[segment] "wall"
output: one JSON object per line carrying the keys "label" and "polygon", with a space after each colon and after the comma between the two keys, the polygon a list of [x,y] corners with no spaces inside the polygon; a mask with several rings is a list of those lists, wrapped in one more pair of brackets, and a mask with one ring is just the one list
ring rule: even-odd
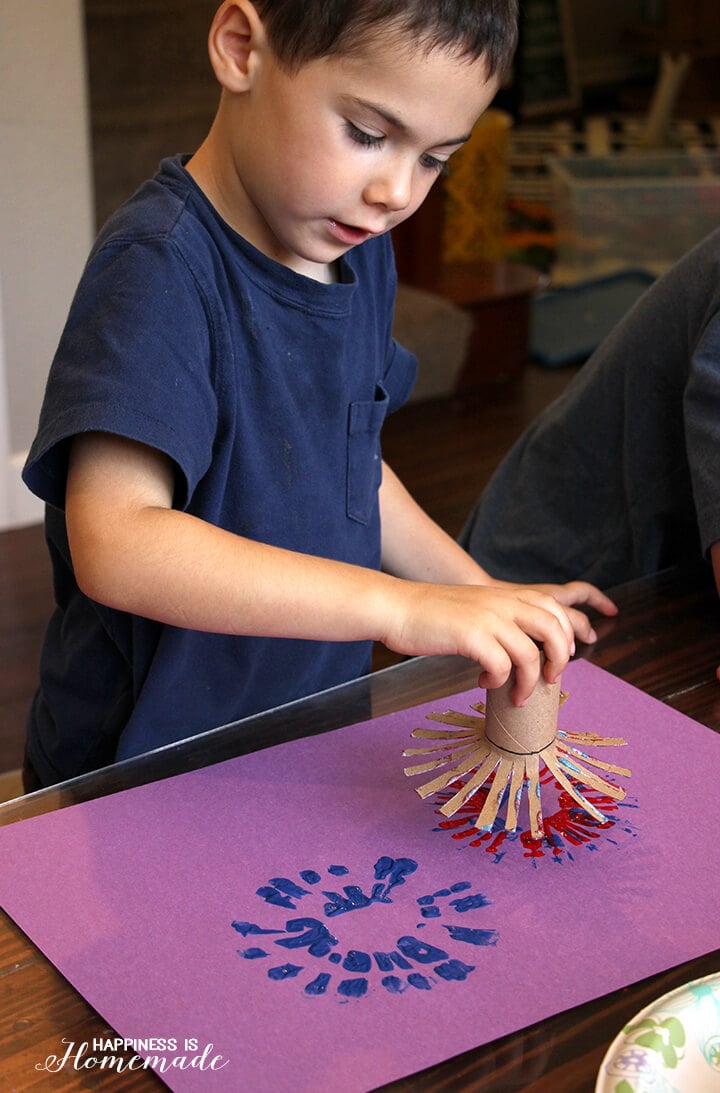
{"label": "wall", "polygon": [[0,171],[0,529],[40,520],[41,506],[22,485],[18,471],[34,434],[48,369],[80,271],[92,240],[93,230],[82,0],[2,0],[0,7],[0,146],[3,150]]}
{"label": "wall", "polygon": [[219,0],[86,0],[85,5],[91,129],[96,221],[99,226],[147,178],[154,174],[162,157],[196,149],[210,128],[220,92],[209,62],[207,47],[208,30]]}
{"label": "wall", "polygon": [[647,60],[633,55],[629,50],[626,35],[631,28],[641,22],[644,15],[651,8],[647,0],[570,0],[570,5],[578,75],[581,85],[589,86],[623,80],[645,72],[648,66]]}

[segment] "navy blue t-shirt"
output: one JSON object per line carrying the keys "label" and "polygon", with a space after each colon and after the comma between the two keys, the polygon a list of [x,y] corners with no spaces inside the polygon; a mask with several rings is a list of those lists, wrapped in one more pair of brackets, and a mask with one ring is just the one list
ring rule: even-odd
{"label": "navy blue t-shirt", "polygon": [[53,565],[56,605],[43,648],[40,685],[28,722],[28,753],[42,780],[48,784],[157,747],[357,677],[369,669],[370,644],[237,637],[184,630],[107,608],[88,599],[77,587],[67,543],[64,508],[68,448],[72,436],[87,430],[105,431],[140,441],[168,455],[176,467],[175,507],[239,535],[294,550],[378,569],[381,561],[378,492],[381,476],[379,432],[386,414],[407,400],[415,375],[415,359],[391,338],[395,277],[390,238],[374,238],[341,259],[339,283],[325,285],[282,267],[252,247],[220,218],[178,158],[164,161],[157,175],[112,217],[99,236],[81,280],[50,373],[38,431],[23,474],[27,486],[47,502],[46,530]]}

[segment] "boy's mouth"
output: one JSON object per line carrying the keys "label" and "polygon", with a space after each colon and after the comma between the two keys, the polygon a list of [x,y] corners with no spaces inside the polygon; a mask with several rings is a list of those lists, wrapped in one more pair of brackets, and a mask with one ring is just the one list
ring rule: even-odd
{"label": "boy's mouth", "polygon": [[368,230],[355,227],[338,221],[333,219],[328,219],[328,223],[330,232],[336,240],[345,245],[349,245],[353,246],[363,242],[374,233]]}

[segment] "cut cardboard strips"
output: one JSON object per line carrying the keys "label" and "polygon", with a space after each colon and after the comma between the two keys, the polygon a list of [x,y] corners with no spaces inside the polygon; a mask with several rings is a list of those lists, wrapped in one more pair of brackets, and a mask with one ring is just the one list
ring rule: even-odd
{"label": "cut cardboard strips", "polygon": [[594,758],[573,745],[614,746],[627,744],[623,738],[604,738],[592,732],[576,733],[558,730],[558,710],[568,695],[560,690],[559,681],[551,685],[541,677],[525,707],[514,706],[511,697],[514,680],[512,674],[506,684],[487,693],[487,703],[470,704],[480,717],[452,711],[427,714],[428,719],[459,727],[456,731],[417,728],[411,733],[414,738],[432,741],[428,747],[404,749],[404,756],[436,756],[427,761],[405,768],[405,775],[412,776],[451,765],[448,770],[416,789],[422,799],[458,784],[455,794],[438,809],[444,816],[451,817],[483,787],[487,785],[487,795],[474,826],[481,832],[491,831],[504,801],[508,800],[505,829],[510,832],[517,830],[519,809],[523,789],[526,785],[531,837],[539,840],[544,834],[540,786],[541,762],[551,772],[559,786],[599,823],[607,818],[581,793],[580,784],[620,801],[625,798],[625,790],[590,770],[583,764],[589,764],[613,774],[630,777],[630,770]]}

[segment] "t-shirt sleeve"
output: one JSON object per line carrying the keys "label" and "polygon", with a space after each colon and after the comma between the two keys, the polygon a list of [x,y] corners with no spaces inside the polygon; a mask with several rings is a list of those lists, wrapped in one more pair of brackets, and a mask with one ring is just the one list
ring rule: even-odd
{"label": "t-shirt sleeve", "polygon": [[375,306],[384,328],[386,351],[384,361],[382,384],[388,396],[388,413],[394,412],[408,400],[416,380],[418,365],[416,357],[393,337],[394,316],[397,278],[393,248],[390,236],[386,233],[360,248],[370,256],[372,263],[369,276],[375,287]]}
{"label": "t-shirt sleeve", "polygon": [[718,452],[720,448],[720,301],[716,301],[714,315],[706,325],[702,336],[695,347],[684,397],[685,424],[687,452],[702,548],[706,554],[714,542],[720,539],[720,477],[718,473]]}
{"label": "t-shirt sleeve", "polygon": [[212,331],[207,306],[182,256],[168,239],[109,245],[92,255],[78,289],[50,371],[37,433],[22,475],[29,489],[51,505],[63,508],[70,439],[85,431],[102,431],[133,439],[165,453],[177,466],[176,506],[183,507],[210,463],[217,420],[217,404],[211,381]]}
{"label": "t-shirt sleeve", "polygon": [[405,404],[410,396],[416,380],[418,364],[414,355],[393,338],[391,337],[385,375],[384,384],[389,396],[389,412],[393,412]]}

